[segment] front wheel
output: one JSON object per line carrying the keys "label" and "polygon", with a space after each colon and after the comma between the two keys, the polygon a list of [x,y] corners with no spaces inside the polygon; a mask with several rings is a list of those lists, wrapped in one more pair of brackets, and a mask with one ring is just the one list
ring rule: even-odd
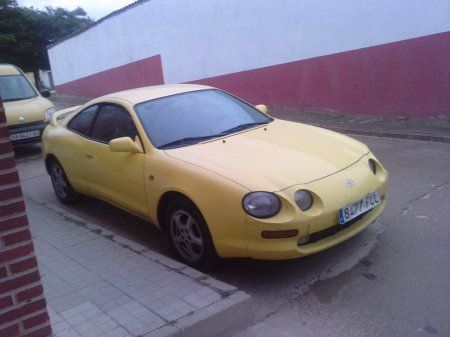
{"label": "front wheel", "polygon": [[216,263],[218,259],[208,227],[200,212],[190,201],[184,198],[180,198],[172,202],[168,207],[165,218],[166,225],[172,246],[177,254],[184,263],[199,269],[206,269],[210,268]]}
{"label": "front wheel", "polygon": [[81,197],[81,195],[75,191],[68,180],[66,175],[60,163],[56,159],[51,162],[49,169],[50,174],[52,183],[55,193],[57,197],[62,203],[67,204],[71,204],[75,203],[79,201]]}

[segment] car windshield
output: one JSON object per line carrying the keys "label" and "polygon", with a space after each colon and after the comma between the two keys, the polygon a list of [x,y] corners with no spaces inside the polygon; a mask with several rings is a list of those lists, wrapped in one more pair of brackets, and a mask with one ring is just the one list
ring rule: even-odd
{"label": "car windshield", "polygon": [[234,97],[219,90],[209,89],[173,95],[137,104],[135,109],[152,144],[157,148],[166,149],[189,145],[249,128],[258,125],[270,123],[272,119],[250,105]]}
{"label": "car windshield", "polygon": [[4,102],[10,101],[14,101],[32,98],[37,96],[35,91],[23,75],[4,75],[0,77],[0,95]]}

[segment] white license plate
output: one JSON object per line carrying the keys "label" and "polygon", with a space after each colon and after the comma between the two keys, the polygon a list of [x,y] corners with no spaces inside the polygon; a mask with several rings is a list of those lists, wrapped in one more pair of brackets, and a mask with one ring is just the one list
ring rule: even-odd
{"label": "white license plate", "polygon": [[37,137],[41,136],[40,135],[40,131],[38,130],[34,130],[32,131],[24,132],[10,135],[10,137],[11,141],[15,141],[20,140]]}
{"label": "white license plate", "polygon": [[370,193],[361,199],[350,204],[344,207],[339,210],[339,223],[344,224],[351,220],[368,211],[372,209],[381,203],[381,199],[378,192]]}

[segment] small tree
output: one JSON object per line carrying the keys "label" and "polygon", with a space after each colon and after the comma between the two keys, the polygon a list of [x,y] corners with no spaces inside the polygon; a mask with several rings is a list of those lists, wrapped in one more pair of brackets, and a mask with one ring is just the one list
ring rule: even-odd
{"label": "small tree", "polygon": [[34,8],[19,7],[16,0],[0,0],[0,62],[13,63],[25,71],[33,71],[36,84],[39,88],[40,84],[39,69],[49,69],[49,63],[47,51],[48,45],[93,23],[84,10],[79,7],[72,11],[61,8],[47,7],[43,10],[39,10]]}

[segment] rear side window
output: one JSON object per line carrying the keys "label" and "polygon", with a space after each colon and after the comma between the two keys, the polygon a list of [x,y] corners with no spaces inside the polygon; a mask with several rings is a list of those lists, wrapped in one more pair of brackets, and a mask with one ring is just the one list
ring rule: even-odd
{"label": "rear side window", "polygon": [[92,126],[93,121],[99,105],[94,105],[87,108],[82,111],[75,116],[68,124],[68,128],[78,133],[87,137],[90,137]]}
{"label": "rear side window", "polygon": [[110,104],[102,106],[96,119],[92,134],[92,138],[102,142],[109,143],[113,139],[123,137],[129,137],[133,139],[138,135],[135,125],[129,113],[123,108],[117,105],[108,105]]}

